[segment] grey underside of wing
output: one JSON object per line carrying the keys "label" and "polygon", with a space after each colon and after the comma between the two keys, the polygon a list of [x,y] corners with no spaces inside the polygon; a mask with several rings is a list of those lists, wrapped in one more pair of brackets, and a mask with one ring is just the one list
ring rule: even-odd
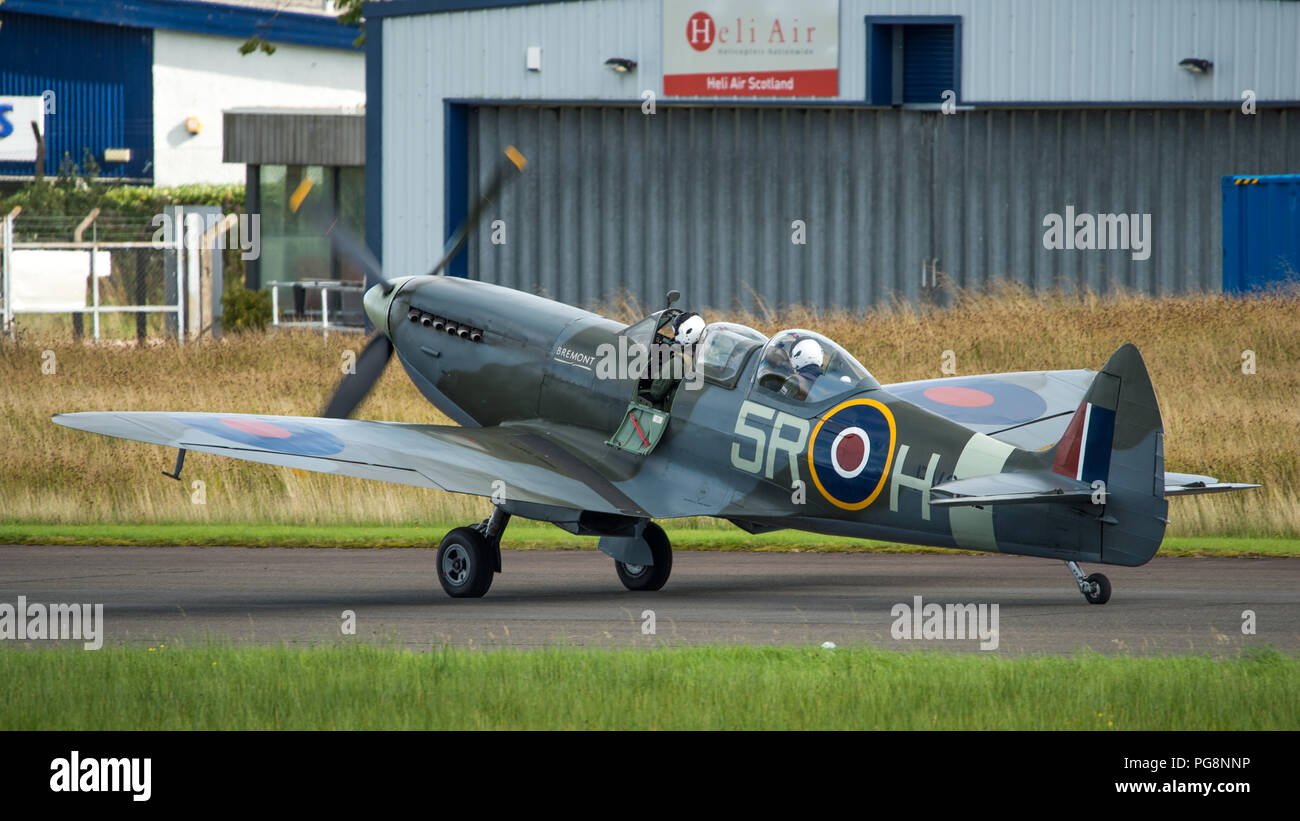
{"label": "grey underside of wing", "polygon": [[[980,411],[957,407],[946,408],[940,404],[931,402],[921,405],[927,409],[966,427],[1026,450],[1039,450],[1052,446],[1063,436],[1071,418],[1096,376],[1096,372],[1088,369],[1024,372],[954,377],[899,383],[883,386],[885,390],[910,401],[922,399],[924,391],[937,387],[962,387],[988,381],[1007,384],[1033,392],[1043,401],[1043,408],[1027,418],[1017,417],[1013,410],[1007,418],[996,418],[991,421],[971,421]],[[990,410],[998,409],[996,402]]]}
{"label": "grey underside of wing", "polygon": [[[208,413],[137,412],[94,412],[56,415],[52,420],[63,426],[110,436],[267,464],[484,496],[500,493],[510,500],[583,510],[641,515],[639,507],[579,456],[549,440],[543,432],[523,427],[466,428],[357,420]],[[235,430],[229,434],[212,432],[212,427],[233,424],[255,431],[272,431],[273,437],[258,436]],[[276,440],[286,429],[293,434]]]}

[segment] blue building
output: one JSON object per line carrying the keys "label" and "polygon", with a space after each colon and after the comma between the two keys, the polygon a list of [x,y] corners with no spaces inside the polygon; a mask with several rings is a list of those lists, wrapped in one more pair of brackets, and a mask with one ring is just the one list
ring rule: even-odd
{"label": "blue building", "polygon": [[[55,174],[66,157],[80,165],[88,154],[104,177],[122,181],[170,185],[192,182],[240,182],[245,175],[242,166],[222,163],[222,110],[229,108],[255,106],[333,105],[359,107],[364,104],[364,61],[354,42],[358,28],[342,25],[332,16],[285,0],[242,6],[184,0],[8,0],[0,5],[0,99],[44,97],[45,175]],[[0,162],[0,179],[21,180],[34,177],[34,161]],[[239,46],[254,35],[273,46],[274,53],[239,54]],[[16,138],[27,138],[30,123],[10,123]]]}

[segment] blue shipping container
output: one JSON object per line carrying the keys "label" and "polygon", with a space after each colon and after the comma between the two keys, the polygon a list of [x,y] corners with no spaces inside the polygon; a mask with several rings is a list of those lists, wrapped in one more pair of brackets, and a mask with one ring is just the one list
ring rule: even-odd
{"label": "blue shipping container", "polygon": [[1223,291],[1233,293],[1261,290],[1287,283],[1300,283],[1300,175],[1276,175],[1260,176],[1231,175],[1222,177],[1222,199]]}

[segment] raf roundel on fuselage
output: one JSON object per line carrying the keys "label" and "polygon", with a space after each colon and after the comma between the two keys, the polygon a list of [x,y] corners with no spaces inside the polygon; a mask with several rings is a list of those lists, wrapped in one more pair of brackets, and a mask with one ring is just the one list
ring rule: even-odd
{"label": "raf roundel on fuselage", "polygon": [[883,488],[890,469],[896,438],[896,425],[892,413],[887,406],[873,399],[853,399],[845,402],[830,410],[817,425],[811,436],[808,455],[811,477],[816,488],[831,503],[845,510],[860,510],[870,505],[878,496]]}

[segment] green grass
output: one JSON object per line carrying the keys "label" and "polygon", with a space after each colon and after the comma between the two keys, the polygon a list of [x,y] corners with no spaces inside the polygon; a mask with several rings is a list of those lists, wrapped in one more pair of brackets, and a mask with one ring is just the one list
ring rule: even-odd
{"label": "green grass", "polygon": [[652,729],[1232,729],[1300,729],[1299,659],[1268,649],[1222,659],[1199,656],[1120,658],[1098,656],[1001,658],[959,654],[852,649],[709,647],[606,650],[571,648],[525,651],[443,650],[421,653],[357,645],[309,649],[206,647],[111,647],[93,653],[75,649],[0,649],[0,730],[481,728]]}
{"label": "green grass", "polygon": [[[186,523],[132,525],[20,523],[0,523],[0,544],[167,546],[326,547],[351,548],[436,546],[441,537],[457,524],[342,526],[315,526],[231,523],[192,524]],[[784,530],[755,536],[733,528],[710,528],[668,523],[664,525],[675,549],[772,552],[894,552],[941,553],[968,552],[862,540]],[[1300,539],[1211,536],[1165,538],[1159,556],[1225,556],[1252,557],[1300,556]],[[503,545],[513,549],[595,549],[596,538],[574,536],[553,526],[521,522],[511,524]]]}

